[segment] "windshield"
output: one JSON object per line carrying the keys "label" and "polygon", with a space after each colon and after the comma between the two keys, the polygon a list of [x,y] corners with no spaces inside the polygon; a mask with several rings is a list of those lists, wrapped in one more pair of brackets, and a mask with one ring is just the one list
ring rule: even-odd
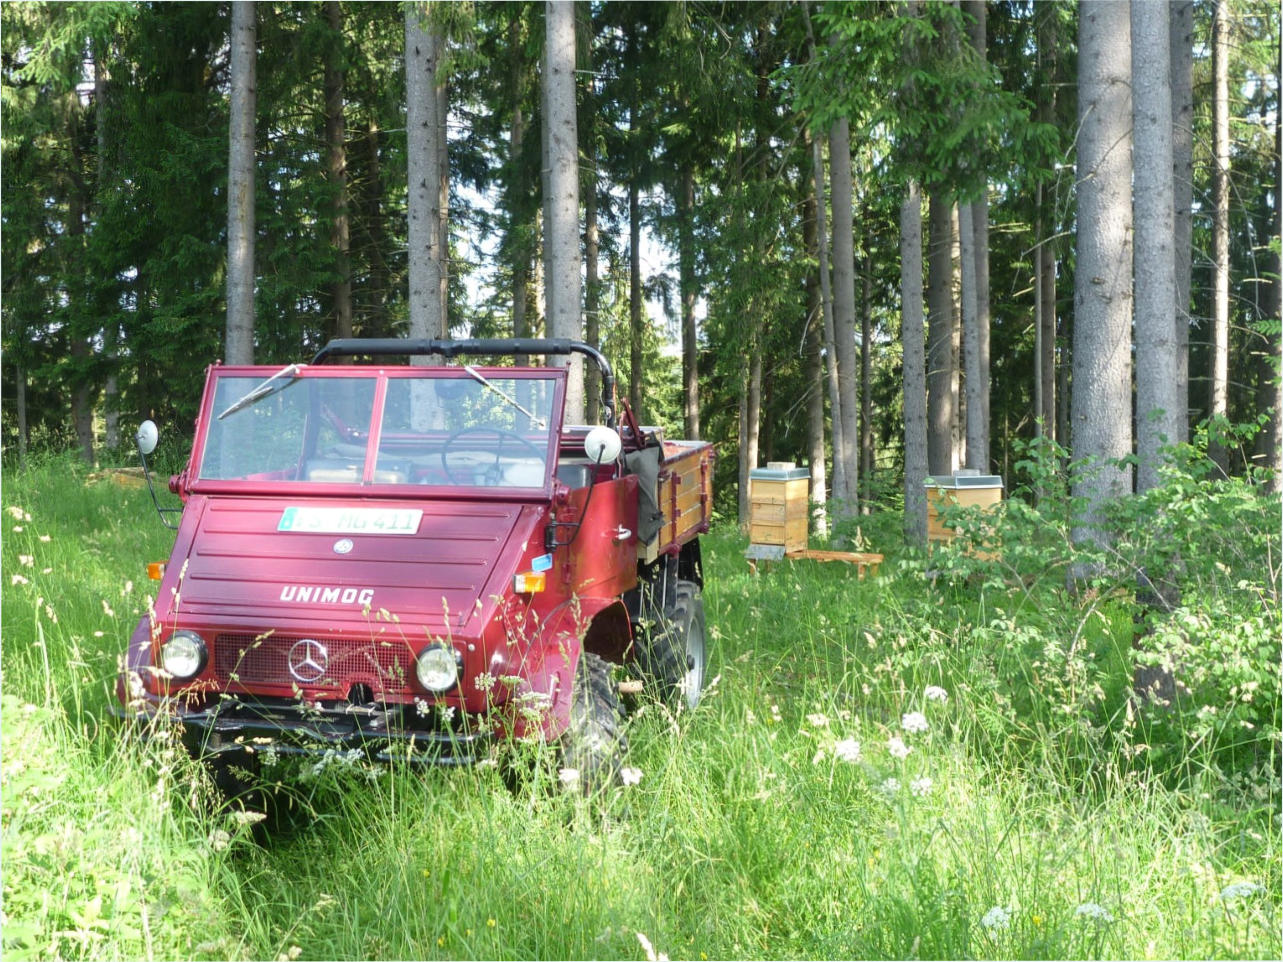
{"label": "windshield", "polygon": [[[407,370],[340,376],[310,369],[301,375],[290,390],[277,392],[219,418],[209,418],[198,475],[200,480],[337,484],[360,484],[508,488],[543,488],[546,482],[558,381],[552,376],[515,375],[502,369],[433,371],[430,377]],[[263,382],[262,376],[219,375],[208,411],[222,412]]]}

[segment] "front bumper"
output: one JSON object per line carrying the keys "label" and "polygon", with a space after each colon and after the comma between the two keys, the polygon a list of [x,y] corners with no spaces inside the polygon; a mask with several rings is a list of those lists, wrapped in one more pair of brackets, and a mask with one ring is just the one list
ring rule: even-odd
{"label": "front bumper", "polygon": [[127,708],[113,704],[113,713],[149,728],[171,722],[180,726],[182,742],[194,757],[211,758],[233,754],[261,754],[319,756],[349,753],[376,762],[401,762],[441,766],[468,766],[487,758],[494,739],[492,731],[478,727],[477,719],[462,715],[447,721],[434,716],[421,722],[413,705],[361,706],[341,703],[315,706],[284,699],[254,699],[228,695],[213,707],[193,708],[162,700],[135,701]]}

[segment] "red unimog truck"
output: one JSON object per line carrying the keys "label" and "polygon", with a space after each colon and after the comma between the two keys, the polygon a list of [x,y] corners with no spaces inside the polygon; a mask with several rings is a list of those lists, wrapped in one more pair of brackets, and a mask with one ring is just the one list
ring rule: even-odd
{"label": "red unimog truck", "polygon": [[[252,765],[264,754],[355,752],[373,759],[465,764],[485,758],[495,739],[534,737],[556,744],[587,786],[606,783],[618,768],[623,741],[617,665],[631,666],[649,690],[675,707],[694,708],[703,689],[706,653],[699,540],[710,519],[713,448],[705,442],[667,440],[637,425],[628,410],[617,425],[614,378],[606,358],[587,344],[563,340],[347,340],[332,341],[309,363],[280,368],[213,365],[209,370],[189,462],[168,485],[184,502],[171,559],[164,565],[154,610],[140,621],[130,640],[117,688],[126,715],[145,720],[165,715],[181,723],[188,748],[219,772]],[[466,358],[583,354],[600,368],[605,425],[591,429],[562,423],[567,372],[558,367],[474,366]],[[138,433],[144,462],[157,437],[148,421]],[[430,360],[433,367],[396,363],[407,355]]]}

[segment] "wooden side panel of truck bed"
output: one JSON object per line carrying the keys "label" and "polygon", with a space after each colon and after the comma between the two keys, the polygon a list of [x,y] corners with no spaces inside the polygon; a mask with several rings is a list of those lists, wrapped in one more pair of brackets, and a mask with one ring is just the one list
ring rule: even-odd
{"label": "wooden side panel of truck bed", "polygon": [[711,443],[700,441],[663,441],[663,458],[657,484],[656,501],[664,516],[664,524],[657,537],[649,545],[639,545],[639,559],[648,563],[656,560],[661,553],[673,551],[709,529],[713,507],[712,486],[714,450]]}

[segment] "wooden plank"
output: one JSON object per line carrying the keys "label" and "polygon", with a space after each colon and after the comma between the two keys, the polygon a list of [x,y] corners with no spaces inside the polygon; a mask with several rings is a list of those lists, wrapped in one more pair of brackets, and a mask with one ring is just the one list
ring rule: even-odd
{"label": "wooden plank", "polygon": [[819,562],[839,562],[855,565],[858,577],[862,579],[867,568],[871,575],[876,576],[880,565],[885,558],[882,554],[870,553],[834,551],[811,549],[804,549],[796,551],[788,551],[785,557],[790,560],[813,560]]}

